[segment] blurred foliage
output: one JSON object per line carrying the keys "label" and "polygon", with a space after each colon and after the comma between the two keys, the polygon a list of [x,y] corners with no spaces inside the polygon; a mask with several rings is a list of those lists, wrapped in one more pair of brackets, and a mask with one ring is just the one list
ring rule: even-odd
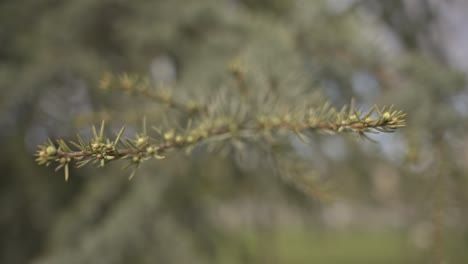
{"label": "blurred foliage", "polygon": [[[387,258],[402,263],[462,263],[468,257],[460,252],[467,238],[467,115],[462,106],[466,97],[465,77],[447,64],[436,41],[424,46],[420,40],[429,41],[428,14],[409,19],[401,0],[392,5],[382,1],[350,1],[351,5],[336,7],[336,1],[273,0],[269,1],[211,0],[189,1],[106,1],[5,0],[0,3],[0,124],[0,168],[3,176],[0,182],[0,263],[307,263],[311,260],[327,262],[326,243],[351,262],[381,262]],[[169,88],[178,99],[201,101],[213,98],[220,90],[235,86],[235,79],[226,69],[226,63],[240,61],[247,71],[249,88],[258,91],[273,89],[289,100],[301,96],[300,91],[316,94],[314,103],[323,103],[322,98],[327,97],[337,106],[345,105],[352,96],[365,112],[373,105],[394,105],[408,114],[408,127],[392,135],[372,136],[378,143],[312,133],[307,144],[287,136],[274,150],[282,159],[266,154],[263,148],[249,148],[243,156],[230,151],[195,149],[190,156],[175,152],[165,160],[144,163],[130,183],[120,167],[70,169],[73,177],[66,183],[51,170],[36,165],[32,156],[36,146],[48,138],[73,139],[77,132],[89,141],[93,136],[89,127],[106,120],[105,134],[110,136],[126,125],[125,136],[131,137],[140,130],[144,115],[151,126],[168,114],[178,116],[162,124],[177,127],[187,123],[183,115],[163,104],[148,103],[148,99],[117,92],[105,93],[95,88],[105,72],[135,72],[148,77],[157,88]],[[310,183],[311,193],[298,188],[291,178]],[[349,231],[375,228],[383,232],[368,236]],[[309,248],[322,249],[317,255],[305,255]],[[313,198],[325,195],[334,199],[324,202]],[[405,27],[394,17],[415,25]],[[263,107],[272,114],[281,109]],[[285,171],[271,165],[280,162]],[[324,243],[315,232],[327,237]]]}

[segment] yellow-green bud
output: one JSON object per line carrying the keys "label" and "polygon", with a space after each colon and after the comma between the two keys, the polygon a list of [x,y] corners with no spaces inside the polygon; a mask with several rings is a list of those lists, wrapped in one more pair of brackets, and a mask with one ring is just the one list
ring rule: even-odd
{"label": "yellow-green bud", "polygon": [[164,139],[167,141],[172,141],[174,137],[174,131],[172,130],[169,131],[164,134]]}
{"label": "yellow-green bud", "polygon": [[47,155],[52,156],[56,154],[57,152],[56,148],[53,146],[48,146],[46,149],[46,151]]}
{"label": "yellow-green bud", "polygon": [[91,146],[93,150],[98,150],[100,148],[100,144],[98,143],[93,143]]}
{"label": "yellow-green bud", "polygon": [[146,148],[146,152],[149,154],[153,154],[155,151],[156,150],[152,147],[150,146]]}
{"label": "yellow-green bud", "polygon": [[184,139],[181,135],[177,135],[175,139],[176,143],[182,143]]}
{"label": "yellow-green bud", "polygon": [[257,121],[261,124],[265,124],[267,121],[267,117],[263,115],[257,117]]}
{"label": "yellow-green bud", "polygon": [[271,123],[276,126],[281,124],[281,120],[277,117],[272,117],[271,119]]}
{"label": "yellow-green bud", "polygon": [[189,135],[189,137],[188,135],[186,141],[189,143],[193,143],[195,140],[193,136]]}
{"label": "yellow-green bud", "polygon": [[389,112],[385,112],[382,117],[383,117],[383,119],[387,121],[390,120],[390,119],[391,116]]}
{"label": "yellow-green bud", "polygon": [[170,91],[167,90],[165,91],[160,92],[159,97],[160,95],[160,97],[165,103],[170,104],[172,100],[172,95]]}
{"label": "yellow-green bud", "polygon": [[318,121],[318,119],[313,117],[310,117],[308,120],[309,125],[315,125]]}
{"label": "yellow-green bud", "polygon": [[141,146],[146,144],[147,142],[147,138],[145,137],[139,137],[137,140],[136,144],[138,145],[136,146]]}

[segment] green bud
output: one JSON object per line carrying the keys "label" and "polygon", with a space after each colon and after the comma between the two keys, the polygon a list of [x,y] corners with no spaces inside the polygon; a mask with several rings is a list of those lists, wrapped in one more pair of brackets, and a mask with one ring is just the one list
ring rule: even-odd
{"label": "green bud", "polygon": [[152,147],[150,146],[146,148],[146,152],[149,154],[153,154],[155,151],[156,150]]}
{"label": "green bud", "polygon": [[53,146],[48,146],[46,150],[47,155],[52,156],[56,154],[57,152],[56,148]]}
{"label": "green bud", "polygon": [[383,119],[387,121],[390,120],[390,119],[391,116],[389,112],[385,112],[382,117],[383,117]]}
{"label": "green bud", "polygon": [[100,144],[98,143],[93,143],[91,146],[93,150],[98,150],[100,148]]}
{"label": "green bud", "polygon": [[275,126],[277,126],[281,124],[281,120],[277,117],[271,117],[271,123]]}
{"label": "green bud", "polygon": [[172,141],[174,138],[174,130],[171,130],[167,132],[164,135],[164,139],[167,141]]}
{"label": "green bud", "polygon": [[187,141],[189,143],[193,143],[195,140],[196,139],[192,136],[191,135],[187,136],[186,142]]}
{"label": "green bud", "polygon": [[184,139],[181,135],[177,135],[175,139],[176,143],[182,143]]}
{"label": "green bud", "polygon": [[147,144],[148,140],[148,138],[146,137],[140,137],[137,139],[137,143],[136,141],[137,146],[142,146],[146,144]]}

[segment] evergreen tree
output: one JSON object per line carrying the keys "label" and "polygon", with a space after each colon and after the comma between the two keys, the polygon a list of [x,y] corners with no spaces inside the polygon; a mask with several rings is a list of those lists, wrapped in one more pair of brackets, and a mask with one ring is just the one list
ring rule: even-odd
{"label": "evergreen tree", "polygon": [[[428,30],[418,27],[430,12],[422,12],[421,17],[407,18],[403,1],[395,1],[394,5],[369,1],[352,1],[346,6],[333,6],[331,1],[244,0],[230,1],[207,0],[193,1],[36,1],[5,1],[0,4],[0,21],[6,30],[0,30],[0,86],[3,94],[0,105],[9,112],[1,121],[8,129],[0,133],[5,145],[0,161],[6,176],[0,185],[3,204],[14,204],[0,220],[2,250],[0,256],[1,263],[204,263],[292,263],[283,259],[282,251],[293,251],[292,247],[283,248],[282,230],[301,224],[304,230],[325,230],[346,219],[332,214],[330,208],[351,208],[353,217],[362,225],[396,225],[389,219],[397,219],[401,229],[410,238],[422,236],[428,247],[413,245],[398,258],[376,257],[390,262],[462,261],[466,256],[456,253],[444,241],[450,241],[448,219],[457,230],[464,226],[465,176],[458,142],[466,137],[464,115],[452,102],[463,95],[464,77],[445,64],[435,44],[421,48],[429,41]],[[64,173],[67,183],[60,177],[51,177],[51,170],[34,165],[30,154],[37,144],[36,161],[42,165],[50,165]],[[375,37],[385,30],[391,31],[400,47],[397,51]],[[395,22],[394,16],[409,20],[407,28]],[[356,261],[373,262],[373,255],[356,257]],[[407,128],[399,130],[405,124],[405,112],[409,117]]]}

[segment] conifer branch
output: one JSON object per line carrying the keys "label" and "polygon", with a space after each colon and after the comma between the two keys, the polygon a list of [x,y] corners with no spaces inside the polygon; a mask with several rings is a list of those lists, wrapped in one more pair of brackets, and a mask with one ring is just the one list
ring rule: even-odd
{"label": "conifer branch", "polygon": [[[185,149],[189,150],[204,142],[222,139],[236,138],[240,139],[257,138],[263,135],[275,135],[280,136],[280,132],[293,132],[302,139],[311,132],[340,133],[352,133],[368,139],[366,133],[392,132],[397,129],[405,126],[405,114],[401,111],[393,110],[393,106],[386,110],[386,106],[380,109],[376,106],[366,113],[354,109],[354,102],[350,108],[348,112],[346,107],[339,111],[326,105],[319,109],[310,109],[305,114],[300,112],[278,116],[274,115],[270,116],[263,115],[257,116],[255,120],[248,120],[238,121],[229,117],[206,120],[200,123],[198,127],[178,132],[174,129],[170,129],[163,133],[160,129],[155,129],[156,133],[154,138],[148,135],[145,122],[143,132],[132,138],[122,138],[124,128],[112,139],[104,136],[104,121],[101,126],[99,132],[93,126],[94,138],[86,143],[78,134],[76,142],[72,141],[67,143],[59,138],[55,143],[50,140],[38,148],[36,155],[38,164],[48,166],[52,164],[58,164],[56,171],[64,168],[66,181],[68,177],[68,165],[73,162],[77,168],[90,164],[101,167],[109,162],[122,159],[129,160],[129,166],[135,168],[142,162],[152,158],[161,159],[165,158],[170,151],[179,149]],[[70,148],[68,144],[73,145],[74,149]],[[378,116],[371,118],[374,113]]]}
{"label": "conifer branch", "polygon": [[186,102],[181,100],[177,100],[173,95],[170,89],[156,89],[151,83],[148,78],[143,78],[137,75],[131,75],[126,73],[121,75],[114,75],[110,73],[105,73],[99,82],[99,88],[104,91],[109,91],[113,89],[122,91],[129,95],[140,96],[144,98],[149,99],[173,109],[192,114],[199,113],[206,113],[207,107],[196,101],[190,101]]}

